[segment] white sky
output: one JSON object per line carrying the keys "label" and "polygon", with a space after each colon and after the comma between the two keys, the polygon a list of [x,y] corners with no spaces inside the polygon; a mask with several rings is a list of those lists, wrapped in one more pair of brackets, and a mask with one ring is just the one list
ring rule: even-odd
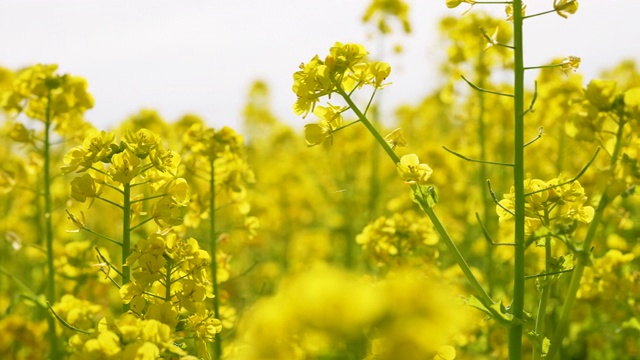
{"label": "white sky", "polygon": [[[85,77],[96,100],[96,107],[86,116],[99,127],[111,127],[142,108],[156,108],[166,120],[173,121],[188,111],[200,115],[213,126],[229,125],[237,128],[250,83],[256,79],[264,79],[271,87],[273,105],[277,115],[288,123],[301,125],[307,121],[296,117],[290,110],[295,97],[291,91],[292,75],[300,62],[306,62],[317,53],[323,56],[334,42],[362,42],[375,56],[381,48],[379,40],[366,40],[372,28],[363,26],[360,19],[370,0],[193,0],[185,1],[147,0],[0,0],[0,66],[16,68],[36,63],[58,63],[62,72]],[[595,77],[602,68],[613,66],[626,57],[640,61],[640,22],[640,0],[581,0],[578,13],[566,20],[554,14],[528,20],[525,27],[526,65],[531,66],[547,62],[550,58],[574,55],[582,58],[581,72],[587,79]],[[444,0],[409,0],[414,31],[412,35],[399,37],[406,50],[403,55],[382,57],[392,65],[391,86],[384,90],[383,114],[390,115],[394,107],[405,102],[414,102],[438,85],[437,70],[443,51],[437,44],[437,20],[444,15],[460,15],[466,7],[447,9]],[[553,0],[529,0],[528,14],[551,8]],[[477,6],[471,11],[490,10],[501,17],[503,6]],[[386,39],[386,46],[394,42]]]}

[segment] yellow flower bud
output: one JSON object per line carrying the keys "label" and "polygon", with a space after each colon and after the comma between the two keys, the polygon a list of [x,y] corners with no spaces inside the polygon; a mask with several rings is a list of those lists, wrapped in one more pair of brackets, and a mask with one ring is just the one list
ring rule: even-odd
{"label": "yellow flower bud", "polygon": [[578,1],[576,0],[554,0],[554,8],[558,14],[564,18],[567,18],[569,14],[574,14],[578,9]]}

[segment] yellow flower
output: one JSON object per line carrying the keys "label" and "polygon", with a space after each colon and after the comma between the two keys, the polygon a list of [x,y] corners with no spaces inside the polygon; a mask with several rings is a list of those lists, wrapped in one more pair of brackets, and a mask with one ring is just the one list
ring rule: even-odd
{"label": "yellow flower", "polygon": [[124,303],[127,304],[131,302],[133,298],[137,296],[142,295],[143,291],[142,287],[138,284],[134,282],[130,282],[120,287],[119,292],[120,296]]}
{"label": "yellow flower", "polygon": [[304,63],[299,66],[300,70],[293,74],[294,82],[292,89],[296,95],[297,99],[293,107],[295,114],[306,117],[308,113],[314,109],[316,104],[322,96],[331,94],[335,90],[335,86],[332,82],[330,75],[330,70],[316,54],[309,63],[305,64]]}
{"label": "yellow flower", "polygon": [[554,8],[559,15],[564,18],[567,18],[569,14],[574,14],[578,9],[578,0],[554,0]]}
{"label": "yellow flower", "polygon": [[397,128],[390,133],[386,135],[384,139],[388,143],[392,150],[396,148],[397,147],[405,147],[407,146],[407,142],[403,135],[402,136],[401,129]]}
{"label": "yellow flower", "polygon": [[564,72],[566,72],[570,70],[577,71],[581,62],[581,61],[580,57],[572,56],[570,56],[564,59],[563,59],[561,63],[561,67]]}
{"label": "yellow flower", "polygon": [[320,144],[326,140],[332,138],[333,131],[329,125],[322,122],[318,124],[309,124],[305,125],[304,129],[305,139],[307,146],[312,147]]}
{"label": "yellow flower", "polygon": [[151,342],[157,345],[162,345],[170,340],[171,336],[171,330],[169,326],[158,321],[153,319],[149,319],[144,322],[140,335],[142,340]]}
{"label": "yellow flower", "polygon": [[142,159],[146,157],[150,151],[158,147],[160,140],[159,136],[155,134],[149,130],[145,129],[142,129],[137,132],[129,131],[131,130],[126,131],[123,138],[123,142],[127,148],[138,157]]}
{"label": "yellow flower", "polygon": [[454,8],[458,7],[461,3],[467,3],[472,5],[476,4],[474,0],[446,0],[446,6],[449,8]]}
{"label": "yellow flower", "polygon": [[372,62],[368,64],[369,72],[371,73],[373,80],[371,84],[376,88],[380,89],[384,87],[390,83],[382,83],[390,74],[391,68],[389,64],[385,62],[379,62],[375,61],[377,62]]}
{"label": "yellow flower", "polygon": [[413,184],[426,185],[428,180],[431,175],[433,171],[427,164],[420,163],[417,155],[413,154],[409,154],[403,156],[397,166],[398,171],[401,177],[406,183]]}
{"label": "yellow flower", "polygon": [[139,343],[130,343],[122,350],[120,358],[124,359],[145,360],[155,360],[160,358],[160,350],[157,345],[150,342]]}
{"label": "yellow flower", "polygon": [[68,174],[75,171],[80,172],[89,169],[94,163],[99,161],[108,162],[111,156],[119,148],[113,142],[115,138],[115,133],[102,131],[87,136],[83,142],[83,146],[77,146],[71,149],[64,157],[64,164],[61,168],[62,174]]}
{"label": "yellow flower", "polygon": [[174,176],[177,172],[178,165],[180,164],[181,158],[179,154],[169,149],[165,149],[164,147],[157,147],[149,152],[149,157],[156,169],[162,172],[167,171]]}
{"label": "yellow flower", "polygon": [[94,198],[100,195],[100,188],[96,184],[92,176],[86,173],[79,177],[74,178],[71,182],[71,196],[76,200],[80,202],[85,202],[87,198]]}
{"label": "yellow flower", "polygon": [[161,228],[165,228],[169,226],[176,226],[182,224],[183,220],[181,213],[180,207],[170,196],[165,196],[153,205],[152,212],[155,221]]}
{"label": "yellow flower", "polygon": [[351,43],[344,44],[337,42],[330,49],[330,54],[325,59],[325,63],[329,68],[332,73],[335,72],[342,73],[348,69],[352,69],[354,65],[355,65],[363,60],[367,54],[366,50],[363,45]]}
{"label": "yellow flower", "polygon": [[113,332],[109,331],[102,331],[96,338],[86,341],[83,348],[83,352],[87,353],[87,355],[91,354],[93,358],[94,356],[101,359],[100,355],[104,355],[108,357],[114,356],[120,352],[121,348],[120,344],[120,340],[117,334]]}
{"label": "yellow flower", "polygon": [[126,148],[122,153],[118,153],[112,157],[111,162],[110,173],[113,180],[121,183],[122,184],[128,184],[137,176],[138,176],[141,170],[140,164],[140,160],[133,152]]}
{"label": "yellow flower", "polygon": [[624,102],[625,106],[633,117],[637,117],[640,116],[640,87],[635,87],[628,90],[624,93]]}
{"label": "yellow flower", "polygon": [[342,114],[347,108],[347,107],[328,104],[328,106],[317,106],[313,111],[314,115],[318,116],[322,122],[328,124],[333,130],[343,125],[343,119]]}
{"label": "yellow flower", "polygon": [[159,321],[170,326],[171,328],[175,328],[179,322],[178,313],[174,308],[174,304],[169,301],[165,301],[165,302],[157,304],[151,304],[148,309],[145,315],[145,318],[150,319],[154,319]]}

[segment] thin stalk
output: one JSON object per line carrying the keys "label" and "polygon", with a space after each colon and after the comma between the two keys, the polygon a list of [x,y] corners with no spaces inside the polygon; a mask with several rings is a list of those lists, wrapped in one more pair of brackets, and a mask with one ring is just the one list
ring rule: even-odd
{"label": "thin stalk", "polygon": [[102,197],[100,197],[99,196],[95,198],[98,199],[116,207],[122,210],[124,210],[123,206],[120,205],[112,201]]}
{"label": "thin stalk", "polygon": [[[368,208],[369,212],[368,217],[371,218],[376,212],[379,197],[380,181],[380,176],[379,165],[380,155],[379,150],[375,142],[371,144],[372,148],[371,157],[371,171],[369,193],[369,204]],[[375,111],[374,116],[378,116],[378,110],[377,106],[374,110]]]}
{"label": "thin stalk", "polygon": [[[43,158],[44,157],[43,173],[44,199],[44,214],[45,236],[47,255],[47,301],[51,303],[55,303],[56,297],[56,290],[54,260],[52,212],[52,204],[50,166],[51,166],[50,141],[52,120],[51,117],[51,92],[48,93],[46,112],[45,116]],[[60,357],[60,350],[58,346],[58,342],[56,330],[56,322],[54,317],[48,315],[47,319],[48,325],[48,333],[51,349],[51,356],[54,360]]]}
{"label": "thin stalk", "polygon": [[[462,271],[477,297],[485,306],[489,307],[494,302],[476,278],[466,261],[431,207],[424,202],[421,207],[430,219],[439,235],[450,251],[455,261]],[[337,85],[337,93],[344,99],[355,114],[374,137],[393,162],[394,165],[399,163],[400,159],[393,151],[389,145],[385,140],[347,94]],[[413,184],[412,189],[415,193],[419,192],[417,185]],[[424,199],[417,199],[420,201]]]}
{"label": "thin stalk", "polygon": [[171,301],[171,281],[172,269],[173,261],[168,261],[166,265],[165,284],[165,296],[164,300],[167,302]]}
{"label": "thin stalk", "polygon": [[[550,347],[547,356],[549,360],[553,360],[560,348],[564,337],[569,326],[571,312],[576,301],[578,291],[585,267],[589,265],[589,261],[587,252],[590,251],[591,246],[603,217],[605,209],[611,200],[608,195],[609,185],[604,190],[596,209],[594,217],[589,226],[586,237],[582,245],[582,250],[578,257],[571,278],[562,309],[558,325],[552,338]],[[620,110],[619,115],[620,120],[618,129],[616,135],[616,142],[610,162],[611,168],[615,168],[618,160],[618,155],[622,146],[622,139],[624,132],[625,119],[624,118],[624,110]]]}
{"label": "thin stalk", "polygon": [[[131,196],[130,198],[131,185],[128,183],[124,184],[123,209],[122,250],[121,248],[122,258],[122,287],[130,282],[131,268],[125,264],[130,253],[131,241],[131,224],[130,226],[131,218]],[[129,308],[128,304],[123,304],[123,311],[126,312]]]}
{"label": "thin stalk", "polygon": [[553,360],[557,353],[560,347],[569,325],[571,312],[575,304],[580,284],[585,268],[588,264],[588,254],[584,252],[589,250],[599,224],[602,220],[605,209],[609,202],[608,197],[605,191],[601,198],[592,221],[589,227],[586,238],[584,242],[582,253],[577,258],[576,264],[574,268],[561,312],[560,318],[551,341],[550,347],[546,359]]}
{"label": "thin stalk", "polygon": [[[215,187],[215,171],[214,159],[210,159],[210,176],[209,183],[210,187],[209,222],[210,250],[211,258],[211,270],[214,296],[213,301],[214,315],[216,319],[220,319],[220,314],[219,310],[220,304],[220,294],[217,276],[217,241],[216,237],[215,200],[216,196]],[[222,339],[219,332],[216,331],[214,345],[213,343],[214,351],[213,358],[216,360],[221,359],[222,355]]]}
{"label": "thin stalk", "polygon": [[[487,139],[485,119],[486,105],[485,92],[477,91],[478,111],[477,117],[478,131],[478,139],[480,146],[480,159],[487,159]],[[487,291],[493,293],[494,277],[494,260],[493,249],[488,248],[485,254],[484,259],[486,263],[486,269],[485,273],[486,277]],[[496,217],[490,215],[495,213],[492,201],[483,196],[482,203],[483,219],[492,230],[494,228],[492,219]],[[485,87],[485,78],[483,69],[484,65],[484,51],[478,55],[478,62],[476,66],[477,82],[479,87]],[[488,178],[488,164],[484,162],[480,162],[480,167],[478,175],[479,189],[483,189]],[[492,327],[487,327],[486,338],[491,339],[493,330]],[[488,230],[484,229],[485,233]]]}
{"label": "thin stalk", "polygon": [[522,359],[522,347],[523,321],[525,290],[525,213],[524,178],[524,77],[523,50],[523,31],[522,0],[513,0],[514,56],[514,124],[515,128],[514,135],[514,172],[513,176],[515,195],[515,230],[513,296],[511,308],[515,320],[509,331],[509,359],[516,360]]}
{"label": "thin stalk", "polygon": [[142,226],[148,222],[154,219],[155,218],[151,217],[146,219],[141,221],[141,222],[130,228],[130,231],[133,231],[139,227]]}
{"label": "thin stalk", "polygon": [[[551,289],[551,282],[548,276],[546,276],[541,280],[544,282],[537,312],[535,328],[535,333],[540,339],[544,339],[546,314],[547,310],[548,301]],[[545,238],[545,267],[544,274],[550,274],[552,271],[550,263],[551,257],[551,237],[547,235]],[[542,342],[539,346],[534,343],[533,354],[533,360],[540,360],[542,356]],[[549,214],[545,212],[545,223],[549,224]]]}

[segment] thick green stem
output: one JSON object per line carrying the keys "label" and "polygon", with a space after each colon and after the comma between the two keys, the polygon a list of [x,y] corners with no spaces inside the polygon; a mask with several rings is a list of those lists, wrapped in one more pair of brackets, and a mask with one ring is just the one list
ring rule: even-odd
{"label": "thick green stem", "polygon": [[[468,264],[451,238],[435,213],[431,207],[426,202],[421,204],[423,210],[431,220],[436,230],[447,247],[457,264],[463,272],[478,299],[487,307],[494,303],[489,295],[484,289],[472,272]],[[367,118],[359,109],[349,96],[339,86],[337,92],[347,103],[351,109],[365,126],[395,164],[400,162],[399,158],[384,139]],[[419,192],[417,185],[413,184],[412,189],[415,193]],[[418,198],[418,201],[424,202],[424,199]]]}
{"label": "thick green stem", "polygon": [[[214,159],[210,159],[210,176],[209,183],[210,187],[209,212],[209,227],[210,247],[211,265],[211,269],[213,288],[213,303],[214,315],[216,319],[220,319],[220,314],[219,310],[220,304],[220,297],[219,286],[217,278],[217,241],[216,237],[215,200],[215,168]],[[215,341],[213,345],[214,349],[214,359],[217,360],[222,358],[222,339],[218,331],[215,335]]]}
{"label": "thick green stem", "polygon": [[514,152],[514,170],[515,210],[515,230],[513,296],[511,310],[515,320],[509,331],[509,358],[513,360],[522,358],[522,348],[523,320],[525,289],[525,202],[524,191],[524,112],[524,81],[522,0],[513,0],[514,57]]}
{"label": "thick green stem", "polygon": [[[47,255],[47,301],[52,304],[56,302],[56,286],[55,279],[53,234],[52,213],[51,177],[50,172],[51,161],[50,146],[51,127],[52,123],[50,107],[51,101],[51,95],[49,92],[45,117],[43,158],[44,162],[43,171],[44,201],[44,210],[45,236]],[[56,359],[60,356],[56,329],[56,321],[52,315],[47,318],[49,330],[48,332],[51,349],[51,358]]]}
{"label": "thick green stem", "polygon": [[[129,183],[124,184],[123,201],[123,218],[122,241],[122,247],[121,251],[122,255],[122,287],[130,282],[130,277],[131,271],[130,267],[126,265],[126,261],[130,254],[131,240],[131,231],[130,227],[131,217],[131,198],[130,194],[131,186]],[[123,311],[126,312],[129,308],[129,304],[123,304]]]}

